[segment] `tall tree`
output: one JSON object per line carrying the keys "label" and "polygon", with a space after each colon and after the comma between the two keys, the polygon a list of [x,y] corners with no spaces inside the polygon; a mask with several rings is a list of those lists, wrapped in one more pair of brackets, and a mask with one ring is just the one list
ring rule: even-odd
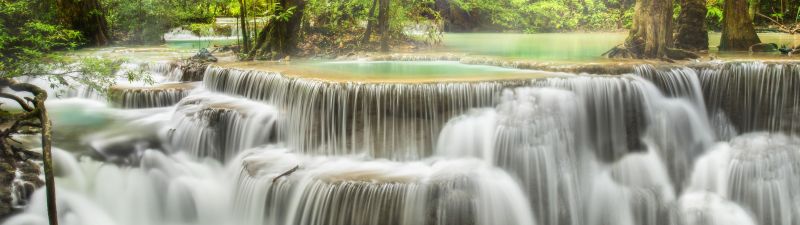
{"label": "tall tree", "polygon": [[755,31],[754,25],[748,14],[748,5],[747,0],[726,0],[723,9],[723,29],[719,49],[723,51],[735,51],[748,50],[750,46],[761,42]]}
{"label": "tall tree", "polygon": [[369,11],[368,16],[368,21],[364,36],[362,38],[361,43],[363,44],[368,43],[372,34],[373,29],[374,25],[374,15],[376,7],[378,4],[378,0],[373,0],[372,5]]}
{"label": "tall tree", "polygon": [[649,59],[676,59],[697,58],[696,54],[671,48],[673,44],[672,37],[672,26],[673,4],[673,0],[637,0],[635,6],[635,11],[633,25],[627,38],[623,44],[608,51],[603,54],[610,58],[626,58]]}
{"label": "tall tree", "polygon": [[379,27],[379,31],[381,38],[381,51],[389,51],[389,24],[389,20],[390,0],[380,0],[379,15],[378,14]]}
{"label": "tall tree", "polygon": [[58,13],[58,17],[62,24],[65,24],[71,26],[69,28],[80,31],[86,39],[90,45],[101,46],[111,44],[111,36],[108,27],[108,23],[106,19],[105,14],[98,0],[56,0],[56,6]]}
{"label": "tall tree", "polygon": [[758,15],[760,13],[759,6],[761,0],[750,0],[749,15],[751,20],[755,21],[756,15]]}
{"label": "tall tree", "polygon": [[278,0],[268,16],[268,22],[259,33],[255,45],[248,54],[248,58],[251,59],[258,57],[274,59],[278,59],[295,53],[299,39],[301,28],[300,30],[306,2],[305,0]]}
{"label": "tall tree", "polygon": [[246,52],[250,51],[250,39],[248,31],[247,16],[247,7],[246,0],[238,0],[240,8],[239,16],[240,26],[240,30],[242,38],[242,46],[243,52]]}
{"label": "tall tree", "polygon": [[705,18],[707,13],[706,2],[705,0],[681,0],[681,10],[677,21],[678,31],[675,37],[675,47],[678,48],[692,51],[707,50],[709,45],[707,27],[705,22]]}

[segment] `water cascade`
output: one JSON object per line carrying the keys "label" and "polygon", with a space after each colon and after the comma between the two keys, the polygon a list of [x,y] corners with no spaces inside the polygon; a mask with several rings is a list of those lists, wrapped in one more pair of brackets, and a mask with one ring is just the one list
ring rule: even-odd
{"label": "water cascade", "polygon": [[110,93],[111,101],[123,108],[140,108],[165,107],[174,105],[187,96],[190,90],[195,87],[190,83],[174,83],[172,84],[168,84],[145,88],[137,87],[128,87],[116,86],[111,88]]}
{"label": "water cascade", "polygon": [[[161,93],[157,89],[126,88],[118,109],[95,98],[51,101],[57,138],[71,141],[70,130],[82,130],[78,143],[58,142],[64,150],[57,150],[59,202],[63,224],[154,225],[195,224],[279,225],[386,224],[487,225],[508,224],[531,225],[698,225],[702,224],[789,225],[800,222],[799,185],[800,137],[796,136],[800,123],[800,67],[794,64],[735,62],[697,65],[637,66],[623,75],[557,74],[543,78],[444,82],[358,82],[307,78],[278,73],[211,66],[204,71],[202,84],[181,83],[173,92]],[[25,211],[3,222],[9,225],[46,224],[44,193],[37,191]],[[183,72],[177,67],[157,63],[148,67],[165,78]]]}
{"label": "water cascade", "polygon": [[794,134],[800,133],[800,114],[797,113],[800,108],[800,65],[788,63],[784,64],[753,62],[745,62],[741,63],[727,63],[699,69],[698,75],[702,82],[705,101],[710,115],[719,114],[724,114],[737,131],[743,133],[755,131],[787,132]]}
{"label": "water cascade", "polygon": [[197,157],[211,157],[223,161],[236,155],[239,151],[272,142],[275,138],[278,113],[274,107],[232,97],[208,93],[198,93],[183,100],[177,105],[173,117],[174,125],[166,132],[165,139],[169,140],[169,148],[173,152],[186,151]]}
{"label": "water cascade", "polygon": [[277,73],[226,69],[215,67],[207,70],[204,82],[205,87],[212,91],[241,96],[271,104],[286,112],[279,122],[284,130],[282,139],[290,146],[306,153],[334,155],[348,154],[390,159],[413,160],[425,158],[432,154],[432,149],[441,128],[447,120],[472,108],[489,106],[494,102],[495,93],[504,86],[515,84],[524,84],[525,81],[460,83],[430,83],[416,84],[335,82],[287,77]]}

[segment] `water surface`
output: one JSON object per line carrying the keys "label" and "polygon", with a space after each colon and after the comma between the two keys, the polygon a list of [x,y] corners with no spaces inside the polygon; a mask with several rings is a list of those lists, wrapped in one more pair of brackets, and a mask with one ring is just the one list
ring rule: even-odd
{"label": "water surface", "polygon": [[[443,44],[443,50],[474,55],[504,57],[514,59],[528,59],[546,61],[578,61],[582,62],[595,61],[605,61],[601,54],[624,42],[628,32],[612,32],[610,33],[550,33],[528,34],[500,33],[449,33],[444,35]],[[709,56],[731,58],[780,57],[779,53],[766,53],[750,54],[746,52],[729,52],[721,53],[717,50],[722,33],[713,32],[709,34]],[[800,36],[780,33],[759,33],[762,43],[775,43],[779,45],[796,46],[800,45]]]}
{"label": "water surface", "polygon": [[433,81],[448,81],[457,80],[461,81],[482,80],[494,80],[524,78],[533,78],[562,75],[561,74],[541,71],[506,68],[495,66],[463,64],[457,61],[300,61],[287,63],[268,63],[260,62],[223,64],[223,66],[229,66],[246,69],[254,69],[279,72],[290,76],[312,78],[328,80],[365,82],[382,81],[424,82]]}

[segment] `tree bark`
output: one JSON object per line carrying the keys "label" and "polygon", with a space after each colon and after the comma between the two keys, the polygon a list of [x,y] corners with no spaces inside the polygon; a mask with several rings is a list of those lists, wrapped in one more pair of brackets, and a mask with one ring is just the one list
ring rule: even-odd
{"label": "tree bark", "polygon": [[379,24],[379,31],[381,38],[381,51],[385,52],[389,51],[389,45],[388,40],[389,42],[389,15],[388,15],[390,7],[390,0],[380,0],[380,5],[378,18]]}
{"label": "tree bark", "polygon": [[58,19],[64,24],[68,25],[72,29],[80,31],[89,43],[86,44],[97,46],[103,46],[111,43],[111,36],[108,28],[108,24],[100,3],[98,0],[57,0],[56,2]]}
{"label": "tree bark", "polygon": [[249,52],[250,48],[250,42],[247,23],[247,15],[246,0],[239,0],[240,10],[239,14],[240,26],[240,30],[242,37],[242,46],[243,52]]}
{"label": "tree bark", "polygon": [[364,44],[368,43],[372,34],[374,23],[374,16],[375,10],[378,4],[378,0],[373,0],[373,2],[368,15],[368,20],[367,25],[364,36],[362,38],[361,43]]}
{"label": "tree bark", "polygon": [[675,38],[675,47],[681,49],[693,51],[708,50],[709,44],[707,27],[705,21],[705,17],[707,13],[707,9],[705,4],[705,0],[681,0],[681,11],[678,18],[678,31]]}
{"label": "tree bark", "polygon": [[723,29],[719,49],[722,51],[741,51],[748,50],[750,46],[761,42],[755,31],[754,25],[748,14],[748,5],[747,0],[726,0],[723,9]]}
{"label": "tree bark", "polygon": [[48,213],[48,217],[51,225],[58,225],[58,219],[56,195],[52,156],[51,147],[52,149],[51,136],[51,121],[49,120],[49,116],[45,107],[44,102],[47,97],[47,93],[42,90],[38,90],[40,91],[37,95],[35,102],[35,106],[39,111],[39,118],[41,126],[41,136],[43,159],[45,178],[45,183]]}
{"label": "tree bark", "polygon": [[257,57],[275,59],[279,59],[289,55],[295,54],[297,49],[297,44],[299,43],[300,29],[304,12],[305,0],[280,0],[279,4],[285,10],[294,7],[293,14],[286,20],[277,20],[269,21],[258,34],[256,41],[256,45],[252,48],[248,54],[248,59],[251,60]]}
{"label": "tree bark", "polygon": [[626,40],[623,44],[614,48],[603,54],[610,58],[664,59],[665,60],[676,59],[698,58],[698,56],[690,52],[671,48],[673,44],[672,37],[672,24],[673,4],[672,0],[637,0],[635,7],[634,23]]}
{"label": "tree bark", "polygon": [[20,118],[7,118],[10,119],[17,119],[21,121],[29,119],[38,119],[40,122],[43,162],[45,177],[46,199],[49,223],[51,225],[58,225],[58,219],[55,184],[51,148],[51,123],[45,105],[45,101],[48,96],[46,91],[34,85],[25,83],[21,83],[9,78],[0,78],[0,89],[7,87],[14,91],[31,93],[35,97],[31,100],[33,106],[28,105],[18,99],[16,100],[26,112],[15,114]]}
{"label": "tree bark", "polygon": [[759,8],[760,0],[750,0],[750,6],[748,11],[751,21],[755,22],[756,15],[760,13],[759,10]]}

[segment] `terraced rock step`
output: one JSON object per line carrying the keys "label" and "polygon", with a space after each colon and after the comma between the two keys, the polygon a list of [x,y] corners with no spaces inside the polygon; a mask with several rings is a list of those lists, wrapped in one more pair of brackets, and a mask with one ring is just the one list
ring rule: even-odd
{"label": "terraced rock step", "polygon": [[113,86],[109,92],[111,101],[113,104],[122,108],[148,108],[172,106],[188,95],[190,91],[200,84],[197,83],[167,83],[154,86],[145,87]]}

